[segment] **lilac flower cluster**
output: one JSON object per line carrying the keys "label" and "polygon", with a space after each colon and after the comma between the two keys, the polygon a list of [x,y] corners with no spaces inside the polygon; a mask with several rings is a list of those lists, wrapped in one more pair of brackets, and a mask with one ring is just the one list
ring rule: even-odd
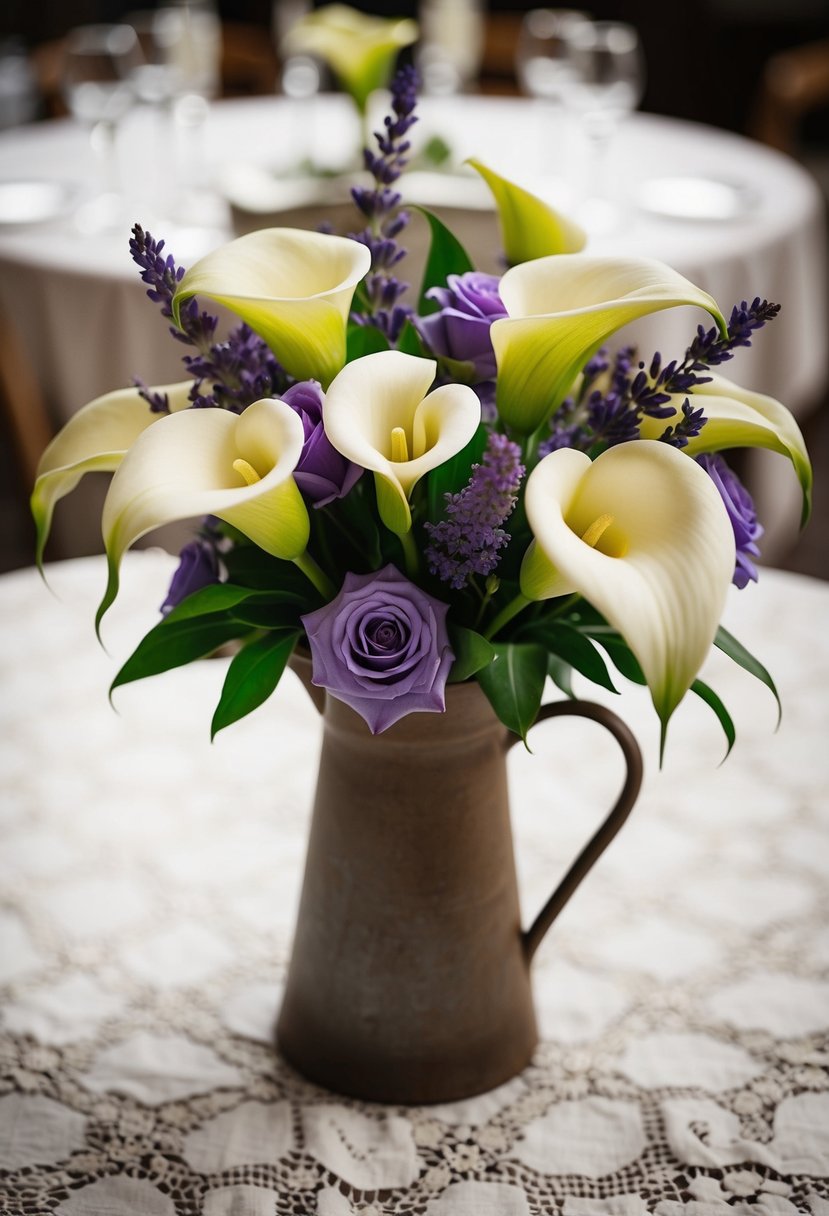
{"label": "lilac flower cluster", "polygon": [[481,464],[473,466],[472,475],[466,487],[457,494],[446,494],[445,518],[436,524],[427,523],[425,527],[432,539],[424,551],[431,573],[457,590],[463,589],[474,574],[487,576],[493,572],[510,537],[502,526],[513,510],[518,490],[525,471],[520,461],[521,449],[504,435],[492,432],[489,436]]}
{"label": "lilac flower cluster", "polygon": [[[732,358],[735,348],[751,345],[752,334],[777,315],[781,306],[756,298],[750,306],[745,300],[733,308],[725,337],[715,327],[707,331],[700,325],[681,362],[675,360],[663,366],[661,353],[655,353],[648,367],[641,361],[635,364],[634,348],[622,348],[611,361],[606,352],[601,351],[585,366],[579,397],[564,402],[551,420],[551,434],[539,447],[540,457],[562,447],[574,447],[594,455],[608,447],[637,438],[642,418],[667,419],[676,413],[671,397],[692,392],[697,385],[711,381],[711,377],[701,373]],[[681,418],[666,427],[659,439],[681,448],[699,434],[706,420],[703,408],[694,409],[687,397],[681,407]],[[608,387],[596,385],[606,380]]]}
{"label": "lilac flower cluster", "polygon": [[[197,348],[198,354],[184,356],[185,367],[194,381],[189,397],[195,407],[219,406],[239,413],[255,400],[279,394],[287,385],[287,377],[266,343],[245,324],[238,325],[223,342],[214,341],[219,318],[201,310],[195,297],[187,301],[181,309],[181,329],[170,325],[171,335],[183,344]],[[184,267],[177,267],[171,254],[164,255],[165,242],[156,240],[136,223],[130,243],[130,254],[141,270],[141,278],[149,288],[147,295],[152,301],[161,305],[162,316],[172,319],[172,297],[184,273]],[[144,383],[137,380],[136,384],[153,412],[169,412],[169,405],[165,395],[151,393]],[[210,391],[201,391],[206,381]]]}
{"label": "lilac flower cluster", "polygon": [[391,342],[395,342],[412,310],[397,303],[409,285],[391,273],[407,251],[398,245],[396,239],[409,222],[409,212],[400,209],[401,195],[390,187],[398,180],[405,165],[410,145],[406,135],[417,119],[414,113],[417,100],[418,74],[412,67],[404,66],[395,75],[391,84],[391,114],[384,119],[385,133],[375,133],[380,155],[364,148],[364,164],[375,180],[372,188],[358,186],[352,187],[352,198],[369,223],[362,232],[350,234],[352,238],[366,245],[372,256],[371,268],[362,288],[367,309],[365,314],[352,316],[355,322],[374,324]]}

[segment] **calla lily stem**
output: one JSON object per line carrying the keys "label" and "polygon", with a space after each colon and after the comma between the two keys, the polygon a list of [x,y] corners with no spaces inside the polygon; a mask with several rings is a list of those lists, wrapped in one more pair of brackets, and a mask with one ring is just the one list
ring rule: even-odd
{"label": "calla lily stem", "polygon": [[307,551],[292,559],[294,563],[313,584],[327,602],[335,597],[337,590],[333,583]]}
{"label": "calla lily stem", "polygon": [[418,550],[413,536],[411,528],[409,531],[399,534],[399,537],[403,551],[407,576],[413,580],[417,578],[420,564]]}
{"label": "calla lily stem", "polygon": [[520,593],[500,611],[483,635],[487,640],[491,640],[502,628],[532,602]]}

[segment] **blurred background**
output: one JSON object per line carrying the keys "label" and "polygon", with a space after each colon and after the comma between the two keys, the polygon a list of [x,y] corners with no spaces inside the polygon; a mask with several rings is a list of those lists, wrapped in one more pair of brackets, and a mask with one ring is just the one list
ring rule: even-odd
{"label": "blurred background", "polygon": [[[640,110],[705,124],[750,137],[795,159],[819,183],[826,207],[829,199],[829,0],[706,0],[670,5],[650,0],[592,0],[586,7],[594,20],[627,21],[638,31],[646,68]],[[122,21],[137,5],[116,0],[6,0],[0,12],[0,127],[6,131],[66,116],[65,66],[69,32],[85,23]],[[473,16],[478,37],[473,62],[446,91],[503,95],[526,93],[529,87],[522,66],[522,45],[532,4],[477,3],[473,0],[393,0],[353,5],[370,14],[419,17],[422,31]],[[215,80],[204,90],[212,99],[277,95],[285,83],[278,49],[280,36],[300,12],[314,6],[291,0],[220,0],[195,6],[214,17],[220,41]],[[21,455],[21,440],[7,404],[29,372],[5,358],[0,366],[2,453],[0,460],[0,570],[31,564],[33,535],[26,506],[31,470]],[[815,466],[816,486],[813,524],[801,537],[794,536],[774,558],[774,565],[829,578],[829,405],[824,394],[803,413],[802,424]],[[0,180],[8,174],[0,141]]]}

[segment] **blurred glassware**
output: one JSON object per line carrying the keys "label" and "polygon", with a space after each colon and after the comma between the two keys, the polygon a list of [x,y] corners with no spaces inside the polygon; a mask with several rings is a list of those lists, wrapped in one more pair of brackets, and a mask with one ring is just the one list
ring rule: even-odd
{"label": "blurred glassware", "polygon": [[38,100],[37,84],[23,41],[17,38],[9,38],[0,41],[0,129],[16,126],[33,120],[37,116]]}
{"label": "blurred glassware", "polygon": [[422,78],[424,93],[428,95],[450,95],[464,90],[477,78],[482,60],[484,40],[483,0],[421,0],[418,12],[420,39],[416,56],[416,62]]}
{"label": "blurred glassware", "polygon": [[645,64],[639,36],[635,28],[625,22],[580,22],[567,30],[565,36],[573,78],[566,95],[566,103],[578,117],[586,140],[587,161],[584,190],[585,224],[595,231],[607,231],[618,225],[621,213],[615,202],[615,167],[611,161],[612,145],[621,123],[638,105],[643,95],[645,83]]}
{"label": "blurred glassware", "polygon": [[566,37],[567,31],[578,25],[590,23],[588,15],[580,10],[566,9],[536,9],[527,13],[521,24],[516,50],[515,66],[519,84],[523,92],[535,98],[562,104],[574,78],[574,70]]}
{"label": "blurred glassware", "polygon": [[75,28],[67,36],[62,54],[61,93],[72,116],[90,128],[90,141],[98,163],[99,179],[96,195],[83,206],[77,217],[80,226],[88,231],[112,228],[122,223],[123,211],[117,142],[119,124],[136,99],[130,81],[132,73],[142,59],[136,33],[129,24],[94,24]]}

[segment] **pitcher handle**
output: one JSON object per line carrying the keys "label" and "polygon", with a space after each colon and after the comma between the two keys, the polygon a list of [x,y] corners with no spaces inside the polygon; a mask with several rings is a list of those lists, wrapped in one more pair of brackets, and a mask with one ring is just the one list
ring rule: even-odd
{"label": "pitcher handle", "polygon": [[[624,755],[627,768],[626,778],[618,798],[610,813],[578,855],[561,881],[527,930],[521,933],[526,959],[530,961],[549,928],[589,871],[614,838],[628,817],[640,790],[643,774],[642,756],[637,741],[628,727],[614,712],[599,704],[578,700],[559,702],[542,706],[534,724],[553,717],[572,715],[588,718],[605,727],[618,742]],[[520,735],[510,735],[507,744],[507,750],[520,740]]]}

